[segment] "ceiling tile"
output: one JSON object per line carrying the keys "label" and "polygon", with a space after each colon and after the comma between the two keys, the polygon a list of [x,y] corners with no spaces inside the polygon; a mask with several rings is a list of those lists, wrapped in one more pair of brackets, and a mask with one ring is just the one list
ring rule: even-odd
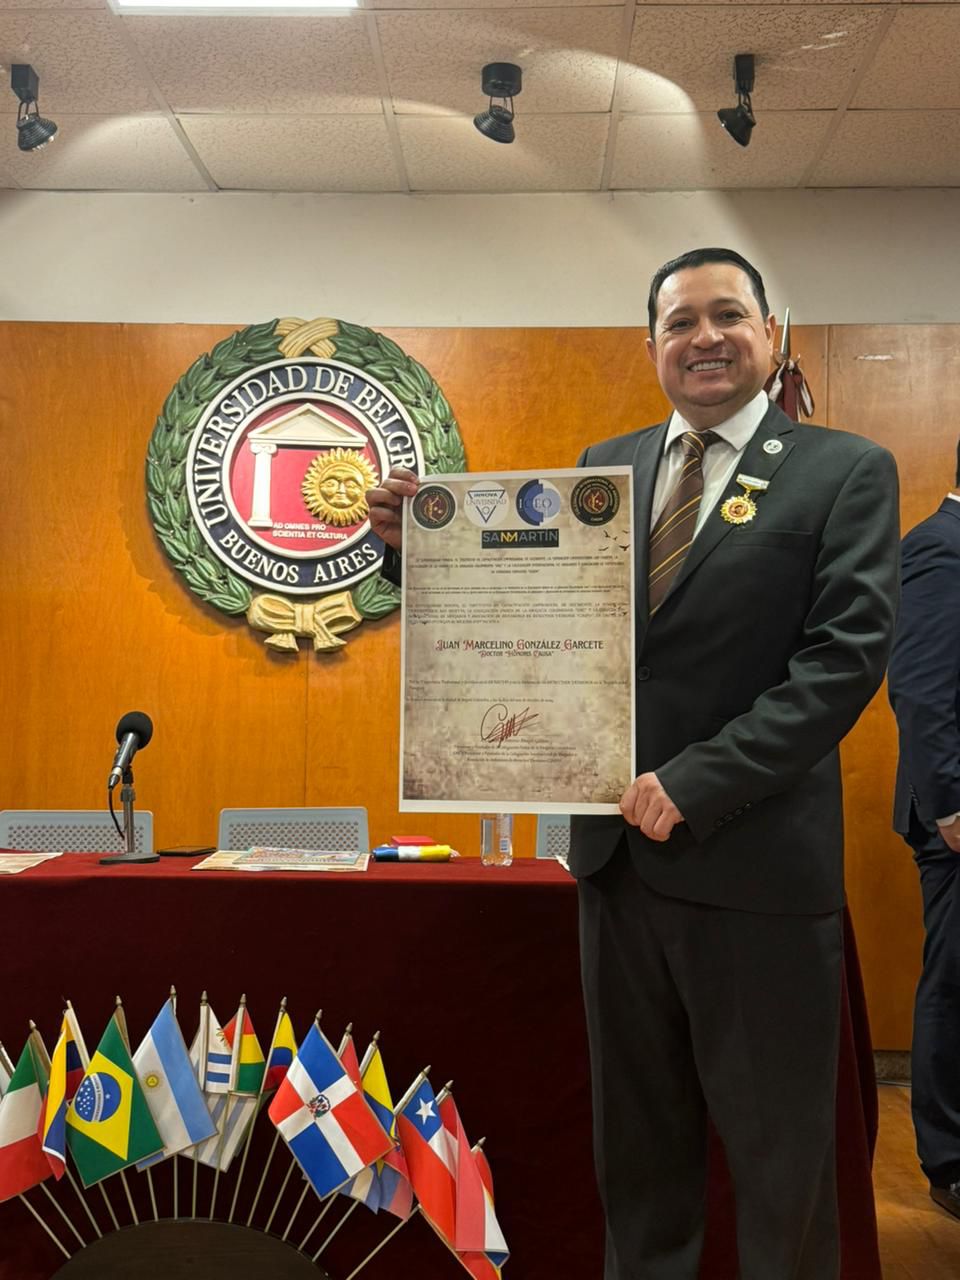
{"label": "ceiling tile", "polygon": [[296,191],[398,191],[400,184],[383,117],[253,117],[214,115],[181,117],[181,124],[217,185],[226,189]]}
{"label": "ceiling tile", "polygon": [[172,17],[139,16],[123,18],[172,109],[178,112],[209,113],[221,111],[254,114],[372,114],[381,111],[381,98],[363,14],[341,16],[268,18]]}
{"label": "ceiling tile", "polygon": [[879,23],[890,11],[884,6],[705,6],[638,7],[630,52],[631,69],[625,75],[622,108],[633,112],[703,110],[735,105],[733,58],[737,52],[753,52],[757,59],[754,98],[755,109],[808,110],[837,107],[849,91],[852,78]]}
{"label": "ceiling tile", "polygon": [[[117,27],[114,15],[105,12],[5,11],[0,2],[0,58],[5,66],[17,61],[31,63],[39,74],[39,101],[41,113],[55,118],[60,114],[118,113],[155,109],[159,106]],[[0,114],[17,113],[17,98],[5,87],[0,96]]]}
{"label": "ceiling tile", "polygon": [[957,50],[960,45],[960,4],[912,6],[898,11],[854,97],[854,105],[859,108],[960,108],[960,61]]}
{"label": "ceiling tile", "polygon": [[523,90],[516,103],[520,114],[609,111],[612,99],[623,14],[621,8],[472,10],[438,13],[379,13],[376,20],[396,111],[412,114],[476,113],[486,105],[481,88],[481,68],[490,61],[516,62],[523,69]]}
{"label": "ceiling tile", "polygon": [[60,130],[54,142],[35,153],[14,153],[8,160],[9,169],[22,187],[38,189],[143,191],[184,191],[207,190],[206,185],[178,139],[168,120],[161,116],[80,116],[60,115],[57,121]]}
{"label": "ceiling tile", "polygon": [[811,175],[807,185],[814,187],[941,187],[960,186],[960,148],[956,145],[960,131],[960,111],[848,111],[844,116],[822,159]]}
{"label": "ceiling tile", "polygon": [[397,120],[411,189],[425,191],[504,192],[582,190],[598,190],[602,171],[609,117],[600,115],[574,116],[518,116],[516,142],[510,145],[496,144],[478,132],[470,119],[438,119],[402,117]]}
{"label": "ceiling tile", "polygon": [[833,112],[793,112],[769,113],[760,119],[747,148],[739,147],[720,125],[714,112],[702,114],[625,116],[621,119],[616,138],[616,148],[611,187],[644,190],[689,190],[715,188],[782,188],[796,185],[813,159]]}

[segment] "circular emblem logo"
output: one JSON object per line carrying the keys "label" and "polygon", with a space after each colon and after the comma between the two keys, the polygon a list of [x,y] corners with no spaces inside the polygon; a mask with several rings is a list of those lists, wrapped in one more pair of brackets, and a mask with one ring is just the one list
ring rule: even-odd
{"label": "circular emblem logo", "polygon": [[108,1119],[115,1114],[120,1105],[122,1095],[119,1081],[105,1072],[98,1072],[86,1077],[78,1090],[73,1104],[78,1117],[90,1123],[97,1123]]}
{"label": "circular emblem logo", "polygon": [[721,505],[720,512],[722,517],[728,524],[741,525],[752,521],[757,513],[757,505],[749,495],[738,495],[729,498]]}
{"label": "circular emblem logo", "polygon": [[609,522],[617,513],[620,503],[620,493],[611,480],[605,477],[589,477],[580,481],[575,485],[571,495],[571,508],[576,518],[584,524],[598,526]]}
{"label": "circular emblem logo", "polygon": [[228,615],[244,614],[252,627],[270,633],[264,643],[280,651],[297,652],[299,635],[310,638],[317,652],[342,648],[342,633],[398,607],[399,592],[379,576],[384,547],[371,530],[366,495],[396,465],[420,475],[466,469],[463,447],[450,407],[428,372],[383,334],[335,320],[288,320],[241,329],[194,363],[169,395],[151,438],[146,466],[149,508],[160,543],[193,592]]}
{"label": "circular emblem logo", "polygon": [[510,509],[509,495],[502,485],[494,481],[479,481],[466,491],[464,498],[464,513],[471,522],[483,528],[499,526],[504,520]]}
{"label": "circular emblem logo", "polygon": [[561,496],[554,486],[542,480],[532,480],[523,484],[518,492],[516,500],[517,512],[524,521],[530,525],[539,526],[553,519],[559,514],[561,507]]}
{"label": "circular emblem logo", "polygon": [[412,501],[411,514],[418,525],[425,529],[439,529],[450,523],[456,512],[456,501],[452,492],[442,485],[429,484],[420,488]]}
{"label": "circular emblem logo", "polygon": [[332,1109],[329,1099],[321,1093],[314,1096],[307,1105],[310,1113],[314,1118],[325,1115]]}

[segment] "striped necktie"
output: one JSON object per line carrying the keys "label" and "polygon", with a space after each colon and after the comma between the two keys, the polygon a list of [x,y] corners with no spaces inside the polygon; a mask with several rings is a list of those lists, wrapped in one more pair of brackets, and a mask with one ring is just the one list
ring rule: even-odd
{"label": "striped necktie", "polygon": [[650,617],[659,608],[680,571],[693,540],[703,491],[702,459],[706,449],[721,438],[712,431],[701,432],[687,431],[679,437],[684,456],[683,465],[676,485],[650,534],[650,569],[648,583]]}

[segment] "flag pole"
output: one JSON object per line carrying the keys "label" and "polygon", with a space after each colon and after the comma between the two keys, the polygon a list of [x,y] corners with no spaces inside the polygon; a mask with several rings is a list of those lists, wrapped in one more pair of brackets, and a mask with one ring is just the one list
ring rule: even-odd
{"label": "flag pole", "polygon": [[234,1099],[234,1089],[237,1079],[239,1059],[242,1048],[242,1039],[246,1021],[246,996],[243,992],[234,1022],[234,1039],[231,1050],[230,1079],[215,1153],[215,1172],[210,1204],[209,1220],[213,1220],[221,1170],[221,1163],[231,1109]]}
{"label": "flag pole", "polygon": [[334,1201],[334,1193],[331,1192],[324,1198],[325,1202],[322,1210],[302,1240],[298,1247],[298,1251],[302,1252],[307,1241],[314,1233],[327,1213],[333,1205]]}
{"label": "flag pole", "polygon": [[86,1247],[86,1242],[63,1208],[44,1182],[39,1184],[41,1188],[80,1243],[81,1247]]}
{"label": "flag pole", "polygon": [[[71,1031],[81,1062],[85,1069],[88,1059],[86,1048],[77,1020],[69,1000],[65,1000],[64,1018],[69,1022]],[[103,1234],[99,1226],[80,1185],[76,1180],[68,1164],[65,1167],[65,1173],[68,1180],[90,1221],[98,1238],[102,1238]]]}
{"label": "flag pole", "polygon": [[283,1234],[281,1240],[286,1241],[295,1220],[311,1187],[309,1180],[305,1176],[303,1189]]}
{"label": "flag pole", "polygon": [[386,1245],[392,1238],[421,1212],[421,1206],[417,1204],[406,1219],[401,1220],[373,1250],[372,1250],[344,1280],[353,1280],[359,1273]]}
{"label": "flag pole", "polygon": [[[175,1154],[172,1160],[173,1192],[173,1217],[175,1221],[178,1217],[178,1172],[179,1166]],[[169,996],[174,1017],[176,1017],[176,1007],[177,995],[175,985],[171,984]]]}
{"label": "flag pole", "polygon": [[380,1030],[375,1031],[360,1063],[360,1073],[362,1078],[369,1065],[379,1041],[380,1035]]}
{"label": "flag pole", "polygon": [[360,1201],[354,1200],[317,1251],[312,1257],[312,1261],[316,1262],[320,1256],[328,1246],[339,1231],[349,1218],[355,1209],[359,1207]]}
{"label": "flag pole", "polygon": [[[268,1233],[295,1167],[298,1167],[295,1158],[290,1151],[290,1165],[265,1227],[264,1234]],[[319,1029],[322,1013],[322,1009],[317,1011],[314,1020],[314,1025]],[[271,1157],[272,1159],[273,1149],[271,1149]],[[279,1129],[276,1135],[279,1136]],[[263,1181],[261,1177],[261,1186]]]}
{"label": "flag pole", "polygon": [[[115,1009],[114,1014],[121,1037],[128,1054],[131,1054],[129,1035],[121,997],[119,993],[115,998]],[[124,1169],[119,1169],[119,1175],[133,1220],[134,1225],[140,1225]]]}
{"label": "flag pole", "polygon": [[[38,1058],[49,1078],[50,1057],[42,1037],[34,1021],[30,1019],[28,1041],[36,1072]],[[80,1241],[82,1246],[86,1248],[86,1243],[65,1211],[43,1182],[42,1188],[70,1228]],[[64,1152],[64,1172],[68,1174],[72,1186],[76,1187],[66,1161],[66,1152]],[[84,1208],[96,1228],[95,1220],[86,1202],[80,1197]],[[46,1094],[43,1101],[44,1115],[47,1101]],[[41,1130],[43,1122],[41,1118]]]}
{"label": "flag pole", "polygon": [[246,1226],[250,1227],[266,1178],[267,1174],[279,1141],[280,1135],[278,1130],[275,1130],[272,1143],[267,1157],[247,1220]]}
{"label": "flag pole", "polygon": [[47,1234],[68,1260],[73,1256],[64,1246],[40,1214],[26,1198],[21,1192],[18,1196],[19,1200],[23,1203]]}
{"label": "flag pole", "polygon": [[287,1005],[287,998],[285,995],[281,1001],[274,1032],[268,1052],[257,1098],[257,1108],[249,1127],[245,1142],[236,1183],[227,1221],[232,1224],[238,1199],[240,1187],[244,1175],[256,1121],[260,1108],[260,1104],[264,1095],[269,1062]]}
{"label": "flag pole", "polygon": [[[209,1004],[206,990],[201,993],[200,1026],[201,1057],[197,1065],[198,1069],[198,1081],[202,1090],[206,1095],[206,1083],[208,1052],[209,1020]],[[194,1222],[197,1218],[198,1148],[195,1144],[193,1151],[193,1172],[191,1218]]]}

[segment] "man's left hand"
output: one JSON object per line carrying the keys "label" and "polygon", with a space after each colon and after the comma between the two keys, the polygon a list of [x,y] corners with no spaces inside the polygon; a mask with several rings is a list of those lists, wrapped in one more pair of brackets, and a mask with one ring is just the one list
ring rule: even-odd
{"label": "man's left hand", "polygon": [[683,816],[661,785],[655,773],[649,772],[638,776],[626,790],[620,800],[620,809],[629,824],[639,827],[642,833],[649,838],[662,842],[668,840],[675,825],[684,821]]}

